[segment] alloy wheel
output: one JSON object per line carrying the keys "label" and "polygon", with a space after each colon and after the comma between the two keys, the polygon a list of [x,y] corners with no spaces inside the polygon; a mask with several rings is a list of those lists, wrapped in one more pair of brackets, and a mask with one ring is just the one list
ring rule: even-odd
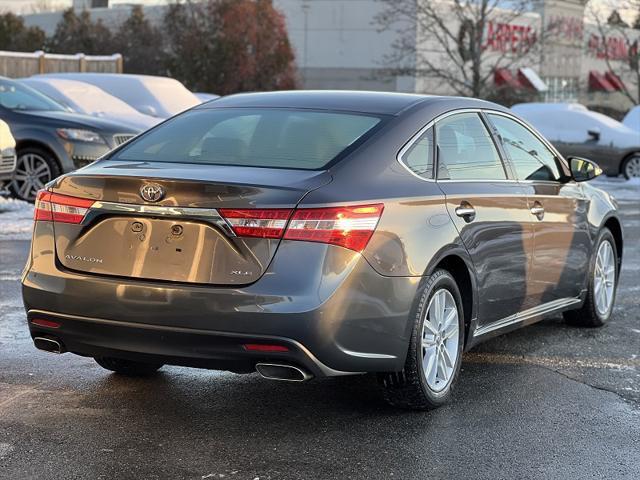
{"label": "alloy wheel", "polygon": [[636,155],[632,157],[625,163],[624,172],[626,178],[633,178],[640,177],[640,155]]}
{"label": "alloy wheel", "polygon": [[52,180],[52,172],[50,166],[44,157],[35,153],[30,152],[19,156],[17,160],[15,174],[11,186],[16,195],[25,200],[34,201],[38,190],[43,189],[45,184]]}
{"label": "alloy wheel", "polygon": [[441,288],[434,293],[425,312],[422,331],[422,365],[427,384],[434,392],[441,392],[450,384],[454,373],[458,355],[459,339],[459,312],[453,296],[447,289]]}
{"label": "alloy wheel", "polygon": [[606,315],[612,304],[615,286],[615,275],[616,271],[615,264],[615,260],[612,246],[608,240],[604,240],[600,245],[597,252],[594,273],[594,297],[597,311],[601,315]]}

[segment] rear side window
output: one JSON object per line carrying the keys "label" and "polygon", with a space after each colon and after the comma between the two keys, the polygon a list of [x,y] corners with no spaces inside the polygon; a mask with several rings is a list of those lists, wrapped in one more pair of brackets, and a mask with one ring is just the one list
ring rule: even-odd
{"label": "rear side window", "polygon": [[401,159],[405,166],[411,170],[415,174],[421,177],[430,179],[433,178],[433,156],[434,151],[433,136],[433,128],[430,128],[420,136],[402,156]]}
{"label": "rear side window", "polygon": [[500,115],[489,114],[491,121],[495,126],[503,146],[510,158],[515,168],[518,179],[527,180],[540,180],[555,181],[561,178],[558,162],[553,152],[546,147],[532,132],[516,121]]}
{"label": "rear side window", "polygon": [[484,124],[476,113],[463,113],[450,116],[436,123],[436,140],[438,148],[438,179],[461,180],[499,180],[507,178],[501,159],[490,135]]}
{"label": "rear side window", "polygon": [[363,138],[380,122],[382,118],[366,115],[285,109],[221,109],[192,110],[178,116],[130,143],[110,158],[114,160],[192,163],[303,169],[321,169],[338,157],[343,152]]}

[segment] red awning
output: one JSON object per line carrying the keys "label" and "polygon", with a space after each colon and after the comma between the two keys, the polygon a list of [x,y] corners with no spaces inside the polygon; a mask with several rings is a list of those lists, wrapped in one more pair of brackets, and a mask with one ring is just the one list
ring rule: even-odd
{"label": "red awning", "polygon": [[545,92],[549,89],[543,80],[542,80],[532,68],[527,67],[523,67],[518,69],[518,73],[517,78],[519,84],[529,89],[534,90],[538,92]]}
{"label": "red awning", "polygon": [[494,81],[495,85],[500,87],[505,86],[516,88],[520,88],[521,86],[517,79],[516,79],[508,69],[505,68],[495,69],[494,76]]}
{"label": "red awning", "polygon": [[593,70],[589,72],[589,90],[594,91],[614,92],[616,90],[612,84],[604,76],[597,71]]}
{"label": "red awning", "polygon": [[615,74],[615,73],[611,71],[607,71],[605,74],[605,79],[611,84],[614,89],[620,91],[625,90],[625,86],[620,77]]}

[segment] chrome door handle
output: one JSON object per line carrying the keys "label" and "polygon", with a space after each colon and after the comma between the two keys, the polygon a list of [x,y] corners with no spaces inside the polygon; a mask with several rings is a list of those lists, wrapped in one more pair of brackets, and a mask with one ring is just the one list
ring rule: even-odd
{"label": "chrome door handle", "polygon": [[539,204],[537,204],[530,208],[530,212],[534,215],[540,219],[544,216],[545,210],[543,206]]}
{"label": "chrome door handle", "polygon": [[476,212],[475,208],[465,202],[455,209],[456,216],[463,218],[467,221],[471,221],[475,218]]}

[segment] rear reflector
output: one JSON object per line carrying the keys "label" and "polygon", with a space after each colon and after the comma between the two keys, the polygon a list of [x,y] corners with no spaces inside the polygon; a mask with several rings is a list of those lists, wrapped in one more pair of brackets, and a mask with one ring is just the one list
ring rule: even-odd
{"label": "rear reflector", "polygon": [[243,344],[244,349],[248,351],[269,352],[285,352],[290,351],[288,347],[280,345],[258,344]]}
{"label": "rear reflector", "polygon": [[38,326],[50,328],[58,328],[62,325],[61,324],[57,322],[44,319],[32,319],[31,323]]}
{"label": "rear reflector", "polygon": [[228,221],[236,235],[244,237],[275,238],[281,238],[288,219],[291,214],[291,209],[220,209],[219,213]]}
{"label": "rear reflector", "polygon": [[68,223],[77,224],[81,223],[90,207],[93,205],[94,201],[86,199],[57,194],[42,190],[38,192],[35,204],[34,217],[35,221],[53,221],[63,223]]}
{"label": "rear reflector", "polygon": [[306,208],[294,210],[282,209],[219,209],[220,214],[228,221],[236,235],[243,237],[278,238],[293,240],[317,242],[337,245],[360,252],[366,247],[377,225],[384,208],[383,204],[364,205],[324,208]]}
{"label": "rear reflector", "polygon": [[284,235],[284,239],[318,242],[339,245],[360,252],[366,247],[377,225],[384,208],[383,204],[326,208],[296,209]]}

